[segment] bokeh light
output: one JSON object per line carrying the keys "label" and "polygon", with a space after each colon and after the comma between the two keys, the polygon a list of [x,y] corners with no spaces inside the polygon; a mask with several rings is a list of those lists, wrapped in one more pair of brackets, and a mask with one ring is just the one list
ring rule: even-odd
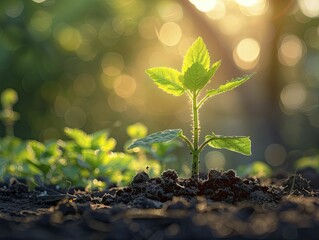
{"label": "bokeh light", "polygon": [[247,38],[243,39],[239,42],[234,50],[233,55],[235,62],[237,66],[243,69],[250,69],[254,67],[255,67],[258,62],[259,57],[260,53],[260,46],[258,42],[254,39],[250,38]]}
{"label": "bokeh light", "polygon": [[256,16],[260,15],[265,14],[268,9],[269,3],[267,0],[253,0],[247,1],[242,0],[237,2],[242,5],[241,6],[240,8],[243,14],[247,16]]}
{"label": "bokeh light", "polygon": [[298,0],[299,6],[301,10],[304,15],[311,18],[319,16],[319,1],[315,0]]}
{"label": "bokeh light", "polygon": [[274,167],[280,166],[281,165],[285,162],[287,154],[285,149],[282,145],[278,144],[271,144],[266,148],[265,153],[265,158],[267,163]]}
{"label": "bokeh light", "polygon": [[168,46],[173,46],[177,45],[180,40],[182,36],[182,31],[180,27],[177,23],[173,22],[164,23],[159,32],[159,38],[162,43]]}
{"label": "bokeh light", "polygon": [[136,88],[136,80],[128,75],[119,75],[121,76],[117,77],[113,84],[115,93],[120,97],[123,98],[128,98],[132,96],[135,92]]}
{"label": "bokeh light", "polygon": [[280,44],[278,55],[280,62],[284,65],[289,66],[291,67],[296,65],[304,54],[304,48],[303,44],[299,38],[297,36],[293,35],[286,35],[288,36],[284,36]]}
{"label": "bokeh light", "polygon": [[211,19],[216,20],[221,19],[225,16],[226,12],[226,7],[224,3],[225,2],[218,0],[220,1],[216,1],[216,3],[214,7],[214,8],[209,11],[206,12],[206,15]]}
{"label": "bokeh light", "polygon": [[45,31],[49,29],[52,23],[52,17],[48,12],[44,11],[36,11],[33,15],[31,19],[31,25],[34,30],[42,32]]}
{"label": "bokeh light", "polygon": [[290,110],[298,110],[302,108],[305,102],[307,95],[307,93],[305,88],[302,83],[295,82],[297,83],[292,83],[285,86],[281,92],[280,97],[282,103],[285,109]]}
{"label": "bokeh light", "polygon": [[103,57],[101,62],[101,66],[104,73],[105,74],[109,76],[116,76],[120,74],[124,68],[124,61],[122,55],[116,52],[107,52]]}
{"label": "bokeh light", "polygon": [[16,18],[20,16],[24,8],[24,4],[22,0],[13,0],[15,1],[11,1],[11,3],[6,6],[4,10],[7,16],[11,17],[12,18]]}
{"label": "bokeh light", "polygon": [[80,33],[77,29],[70,26],[66,24],[61,24],[54,29],[54,34],[56,39],[60,45],[64,50],[70,51],[74,51],[79,48],[82,41],[82,38]]}
{"label": "bokeh light", "polygon": [[198,10],[204,12],[208,12],[212,10],[216,5],[216,0],[189,0]]}

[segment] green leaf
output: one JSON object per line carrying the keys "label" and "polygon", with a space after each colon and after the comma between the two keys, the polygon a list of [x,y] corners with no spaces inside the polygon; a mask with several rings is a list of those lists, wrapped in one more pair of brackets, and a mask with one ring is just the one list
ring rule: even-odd
{"label": "green leaf", "polygon": [[216,89],[208,90],[206,95],[209,97],[215,96],[225,92],[227,92],[239,86],[244,83],[254,75],[255,74],[250,74],[252,75],[248,75],[236,78],[229,81],[225,84],[221,85]]}
{"label": "green leaf", "polygon": [[175,96],[179,96],[183,94],[185,90],[180,80],[180,72],[174,69],[166,67],[154,67],[156,68],[151,68],[145,71],[148,75],[155,83],[158,87],[166,92]]}
{"label": "green leaf", "polygon": [[178,137],[182,131],[181,129],[170,129],[164,131],[153,133],[149,135],[144,138],[139,139],[134,142],[130,145],[129,144],[128,149],[132,149],[139,146],[148,146],[153,143],[162,142],[166,142],[174,139]]}
{"label": "green leaf", "polygon": [[91,146],[92,141],[92,137],[87,134],[83,131],[79,129],[74,128],[74,129],[66,127],[64,130],[65,134],[70,138],[74,140],[77,144],[78,145],[83,148],[90,148]]}
{"label": "green leaf", "polygon": [[201,64],[197,63],[195,63],[185,72],[184,77],[184,86],[188,89],[192,91],[194,91],[202,89],[207,83],[210,79],[210,76]]}
{"label": "green leaf", "polygon": [[246,155],[251,155],[251,141],[249,137],[245,136],[230,136],[212,135],[208,135],[205,137],[206,141],[211,139],[211,141],[209,141],[208,145],[214,148],[221,149],[226,149]]}
{"label": "green leaf", "polygon": [[212,65],[212,66],[208,73],[209,76],[209,80],[210,79],[214,76],[216,72],[219,68],[221,64],[221,60],[220,60],[216,62]]}
{"label": "green leaf", "polygon": [[204,69],[209,70],[210,66],[210,58],[209,53],[203,40],[200,36],[192,45],[187,51],[184,57],[184,59],[182,69],[182,70],[183,75],[194,63],[198,63],[202,65]]}

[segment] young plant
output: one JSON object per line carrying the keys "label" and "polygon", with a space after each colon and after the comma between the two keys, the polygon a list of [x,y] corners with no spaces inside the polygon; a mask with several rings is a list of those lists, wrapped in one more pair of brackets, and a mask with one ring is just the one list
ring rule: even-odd
{"label": "young plant", "polygon": [[185,93],[191,101],[192,105],[192,141],[186,137],[181,129],[171,129],[151,134],[132,143],[128,148],[129,149],[141,146],[146,146],[158,142],[164,142],[179,138],[183,140],[187,145],[192,155],[192,178],[198,178],[199,172],[199,157],[200,153],[206,145],[219,149],[226,149],[246,155],[251,155],[251,142],[248,136],[225,136],[213,134],[205,136],[205,141],[199,144],[200,132],[199,110],[208,99],[212,97],[229,91],[239,86],[248,80],[253,75],[248,75],[236,78],[229,81],[215,89],[207,90],[205,95],[200,99],[200,94],[202,90],[214,75],[220,66],[221,61],[217,61],[210,66],[210,57],[206,46],[201,37],[199,37],[188,50],[184,58],[181,72],[171,68],[165,67],[157,67],[146,70],[147,74],[155,83],[158,87],[166,92],[175,96],[180,96]]}

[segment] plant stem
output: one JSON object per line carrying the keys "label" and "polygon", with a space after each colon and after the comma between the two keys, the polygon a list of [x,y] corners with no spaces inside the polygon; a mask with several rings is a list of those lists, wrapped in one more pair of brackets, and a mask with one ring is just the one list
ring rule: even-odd
{"label": "plant stem", "polygon": [[199,175],[199,156],[200,152],[198,147],[199,135],[200,134],[199,127],[199,115],[197,103],[197,94],[194,90],[192,98],[193,122],[193,148],[192,152],[193,156],[192,167],[192,178],[197,179]]}

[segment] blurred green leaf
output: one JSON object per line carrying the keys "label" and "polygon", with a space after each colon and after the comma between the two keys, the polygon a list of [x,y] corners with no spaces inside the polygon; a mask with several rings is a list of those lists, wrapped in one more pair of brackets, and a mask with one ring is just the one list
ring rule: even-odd
{"label": "blurred green leaf", "polygon": [[128,149],[130,149],[141,146],[148,146],[152,144],[153,143],[162,142],[166,142],[174,139],[178,137],[182,131],[181,129],[169,129],[171,130],[167,130],[151,134],[146,137],[135,141],[129,146],[128,145]]}
{"label": "blurred green leaf", "polygon": [[74,128],[74,129],[66,127],[64,130],[65,134],[70,138],[74,140],[80,147],[85,148],[90,148],[92,143],[92,137],[87,134],[81,130],[79,129]]}
{"label": "blurred green leaf", "polygon": [[144,124],[140,123],[134,123],[136,124],[129,125],[127,128],[127,133],[131,139],[135,139],[142,138],[146,136],[148,131],[146,126]]}

